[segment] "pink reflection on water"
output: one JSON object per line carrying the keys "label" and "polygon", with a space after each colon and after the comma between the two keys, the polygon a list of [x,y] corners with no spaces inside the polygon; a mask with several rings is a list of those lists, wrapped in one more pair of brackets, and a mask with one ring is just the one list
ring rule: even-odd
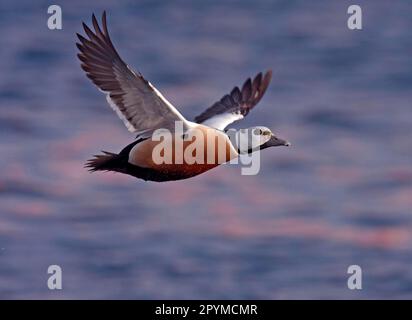
{"label": "pink reflection on water", "polygon": [[47,202],[38,200],[33,200],[35,201],[16,202],[13,206],[13,207],[8,209],[14,214],[15,214],[23,216],[27,216],[38,217],[45,216],[49,215],[53,213],[53,211],[51,207]]}
{"label": "pink reflection on water", "polygon": [[316,169],[316,173],[321,181],[326,184],[340,185],[345,184],[353,184],[358,182],[365,178],[365,172],[359,168],[354,167],[334,165],[330,164],[331,165],[324,165]]}
{"label": "pink reflection on water", "polygon": [[412,187],[405,187],[404,189],[398,190],[392,194],[386,195],[384,197],[387,203],[392,206],[405,208],[407,211],[408,209],[411,215],[412,213]]}
{"label": "pink reflection on water", "polygon": [[333,225],[321,220],[313,220],[290,218],[279,218],[269,222],[267,221],[261,222],[254,220],[243,221],[239,219],[234,223],[229,223],[221,226],[219,233],[232,237],[273,237],[294,238],[296,237],[317,240],[339,242],[364,247],[390,249],[408,249],[412,240],[412,229],[402,226],[398,227],[364,228],[352,226],[339,226]]}

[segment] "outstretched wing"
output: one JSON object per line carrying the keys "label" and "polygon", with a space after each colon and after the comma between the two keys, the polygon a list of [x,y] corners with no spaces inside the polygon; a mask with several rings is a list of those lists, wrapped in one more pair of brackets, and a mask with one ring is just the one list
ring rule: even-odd
{"label": "outstretched wing", "polygon": [[262,98],[271,80],[272,75],[272,71],[268,70],[263,76],[260,72],[252,81],[251,78],[246,80],[241,89],[235,87],[230,94],[225,95],[222,99],[214,104],[201,114],[195,117],[195,122],[199,123],[222,130],[235,121],[243,119],[249,112]]}
{"label": "outstretched wing", "polygon": [[88,39],[77,33],[80,43],[75,43],[80,51],[78,58],[82,61],[81,66],[93,83],[105,93],[108,102],[122,120],[130,132],[136,132],[140,133],[152,131],[159,128],[173,129],[175,121],[186,121],[173,105],[167,101],[159,91],[139,73],[135,73],[120,57],[113,45],[108,32],[106,20],[106,13],[104,12],[102,16],[102,30],[100,27],[94,15],[92,17],[94,32],[83,22],[83,27]]}

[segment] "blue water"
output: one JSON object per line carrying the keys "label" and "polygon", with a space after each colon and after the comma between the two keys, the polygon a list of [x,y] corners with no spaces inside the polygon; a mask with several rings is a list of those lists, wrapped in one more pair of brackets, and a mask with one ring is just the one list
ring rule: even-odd
{"label": "blue water", "polygon": [[[412,5],[409,1],[356,1],[363,8],[363,31],[351,31],[346,27],[347,9],[353,1],[121,1],[70,1],[63,5],[63,29],[51,31],[46,26],[48,1],[1,1],[0,17],[0,298],[88,299],[93,298],[161,299],[208,298],[303,299],[326,298],[331,299],[412,298]],[[90,23],[92,11],[99,15],[105,8],[107,12],[112,39],[125,61],[145,75],[187,118],[192,118],[248,77],[270,68],[274,71],[273,81],[263,100],[237,128],[263,124],[293,143],[293,147],[268,149],[263,152],[261,170],[257,176],[241,176],[239,167],[226,165],[189,180],[162,184],[145,182],[120,174],[102,173],[90,174],[82,168],[84,161],[101,150],[118,152],[133,139],[80,68],[76,56],[75,33],[81,31],[81,20]],[[59,264],[63,271],[63,290],[53,292],[47,288],[47,266]],[[363,290],[353,291],[347,288],[347,267],[354,264],[363,267]]]}

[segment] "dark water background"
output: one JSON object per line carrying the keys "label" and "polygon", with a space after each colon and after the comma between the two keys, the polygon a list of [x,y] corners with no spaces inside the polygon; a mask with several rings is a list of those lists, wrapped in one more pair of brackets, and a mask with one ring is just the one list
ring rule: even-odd
{"label": "dark water background", "polygon": [[[363,9],[363,31],[351,31],[346,27],[348,1],[68,1],[63,5],[63,31],[50,31],[46,26],[48,1],[2,1],[0,7],[0,298],[258,298],[274,299],[283,298],[412,298],[412,1],[356,1]],[[117,152],[133,139],[105,102],[104,96],[87,80],[76,59],[75,32],[81,31],[81,21],[90,22],[91,13],[100,14],[105,8],[108,12],[109,28],[120,53],[129,64],[143,73],[190,119],[248,77],[271,67],[274,72],[273,82],[261,103],[238,127],[265,125],[292,142],[293,147],[268,149],[263,154],[261,173],[256,176],[241,176],[239,166],[224,166],[184,182],[147,183],[119,174],[90,174],[81,167],[87,158],[103,149]],[[47,266],[58,263],[63,269],[63,291],[47,290]],[[352,291],[347,288],[347,266],[359,264],[363,271],[363,291]]]}

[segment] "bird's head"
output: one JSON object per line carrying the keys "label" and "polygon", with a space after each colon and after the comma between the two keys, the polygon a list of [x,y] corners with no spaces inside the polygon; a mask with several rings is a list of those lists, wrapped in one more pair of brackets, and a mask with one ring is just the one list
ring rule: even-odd
{"label": "bird's head", "polygon": [[261,126],[257,126],[251,128],[238,130],[236,136],[236,142],[238,149],[240,153],[250,153],[255,151],[264,149],[269,147],[280,146],[290,146],[290,143],[288,141],[278,138],[269,128]]}

